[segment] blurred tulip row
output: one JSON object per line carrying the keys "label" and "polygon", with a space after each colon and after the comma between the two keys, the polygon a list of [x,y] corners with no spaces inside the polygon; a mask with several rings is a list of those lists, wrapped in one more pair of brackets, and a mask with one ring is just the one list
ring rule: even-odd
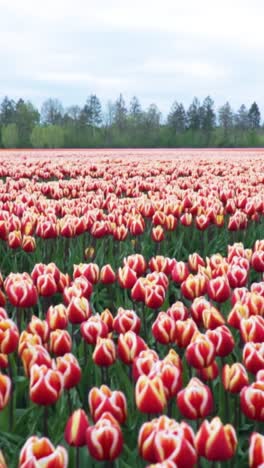
{"label": "blurred tulip row", "polygon": [[199,158],[191,166],[183,160],[138,160],[56,157],[49,159],[25,157],[17,168],[11,160],[3,160],[0,170],[0,249],[1,253],[0,300],[0,467],[49,468],[100,466],[121,468],[136,467],[184,468],[218,466],[255,468],[264,466],[264,179],[263,161],[257,159],[231,160]]}

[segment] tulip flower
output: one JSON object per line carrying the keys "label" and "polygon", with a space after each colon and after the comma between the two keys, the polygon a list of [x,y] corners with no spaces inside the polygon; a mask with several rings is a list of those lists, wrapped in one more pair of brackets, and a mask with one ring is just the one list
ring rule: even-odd
{"label": "tulip flower", "polygon": [[253,432],[250,437],[249,448],[249,468],[258,468],[264,465],[264,435],[261,434],[256,432]]}
{"label": "tulip flower", "polygon": [[127,415],[127,405],[125,395],[120,391],[111,391],[109,387],[103,384],[100,388],[94,387],[90,390],[88,399],[90,412],[94,422],[97,422],[102,416],[106,411],[112,414],[118,422],[119,424],[123,424],[125,422]]}
{"label": "tulip flower", "polygon": [[63,388],[63,380],[62,376],[58,371],[50,369],[44,365],[39,366],[35,364],[31,367],[30,374],[30,386],[29,391],[30,399],[35,403],[39,405],[45,405],[43,406],[54,404],[59,398],[62,392]]}
{"label": "tulip flower", "polygon": [[77,359],[72,353],[68,353],[56,358],[56,361],[53,362],[53,368],[61,374],[63,378],[63,383],[64,389],[68,390],[76,386],[80,382],[81,376],[81,370]]}
{"label": "tulip flower", "polygon": [[178,320],[175,324],[175,340],[177,345],[181,348],[186,348],[190,343],[193,337],[197,332],[198,330],[197,326],[193,320],[189,318],[186,320]]}
{"label": "tulip flower", "polygon": [[189,365],[199,369],[206,367],[212,364],[215,358],[216,354],[215,347],[208,337],[199,333],[198,333],[193,336],[191,343],[187,346],[186,351],[186,359]]}
{"label": "tulip flower", "polygon": [[37,290],[28,274],[11,274],[5,279],[5,290],[7,294],[8,299],[13,306],[18,307],[24,308],[31,307],[35,305],[38,299]]}
{"label": "tulip flower", "polygon": [[108,367],[112,365],[116,360],[116,350],[115,345],[112,339],[110,338],[100,338],[100,336],[97,340],[95,348],[93,354],[93,360],[95,364],[99,366]]}
{"label": "tulip flower", "polygon": [[84,276],[90,283],[95,284],[99,281],[100,275],[100,271],[98,265],[94,263],[87,263],[89,264],[84,264],[74,265],[73,268],[73,278],[75,279],[81,276]]}
{"label": "tulip flower", "polygon": [[194,445],[195,441],[193,431],[189,425],[184,422],[179,423],[165,416],[160,416],[160,417],[143,424],[140,429],[138,437],[138,442],[139,452],[143,459],[152,462],[162,461],[164,462],[170,460],[177,462],[177,466],[184,468],[187,468],[194,465],[197,458]]}
{"label": "tulip flower", "polygon": [[147,349],[147,345],[143,339],[137,335],[133,331],[129,331],[124,334],[120,334],[118,338],[118,344],[117,349],[119,358],[126,364],[131,364],[135,358],[139,355],[140,352]]}
{"label": "tulip flower", "polygon": [[176,283],[180,284],[184,281],[186,280],[190,273],[189,274],[189,270],[187,264],[181,261],[182,262],[176,262],[176,263],[172,271],[172,280]]}
{"label": "tulip flower", "polygon": [[137,275],[135,271],[127,265],[122,268],[119,268],[118,270],[117,277],[119,284],[122,287],[120,288],[130,289],[134,286],[137,280]]}
{"label": "tulip flower", "polygon": [[69,321],[73,324],[79,324],[87,320],[90,316],[92,312],[91,309],[90,305],[88,301],[85,297],[72,297],[69,304],[67,308],[67,314]]}
{"label": "tulip flower", "polygon": [[169,309],[168,308],[167,313],[175,322],[179,320],[187,320],[187,319],[189,316],[187,307],[180,301],[176,301],[175,303],[171,305]]}
{"label": "tulip flower", "polygon": [[192,300],[196,298],[205,294],[207,288],[207,284],[208,280],[204,276],[200,274],[194,275],[190,274],[186,279],[186,280],[182,282],[181,287],[181,292],[185,298],[189,299],[187,300]]}
{"label": "tulip flower", "polygon": [[55,306],[50,306],[47,312],[46,319],[48,325],[50,330],[63,329],[67,328],[68,324],[68,320],[66,307],[62,304],[59,304]]}
{"label": "tulip flower", "polygon": [[147,285],[145,288],[145,305],[150,308],[155,309],[159,309],[157,308],[161,307],[164,302],[166,293],[164,287],[158,284],[154,284],[150,286]]}
{"label": "tulip flower", "polygon": [[36,334],[40,336],[42,343],[46,343],[48,341],[49,335],[49,326],[47,321],[39,319],[37,316],[33,315],[27,327],[27,331],[32,334]]}
{"label": "tulip flower", "polygon": [[71,446],[77,447],[81,447],[86,445],[86,431],[89,426],[88,419],[83,409],[76,409],[72,414],[68,420],[65,429],[64,433],[64,437],[67,443]]}
{"label": "tulip flower", "polygon": [[134,358],[132,366],[132,372],[133,378],[136,382],[140,375],[149,375],[154,365],[159,359],[159,358],[156,352],[152,350],[148,349],[140,352],[137,357]]}
{"label": "tulip flower", "polygon": [[67,468],[68,464],[68,457],[66,449],[61,446],[57,446],[56,449],[47,437],[40,438],[36,436],[31,436],[26,442],[22,448],[20,452],[18,468],[36,467],[40,466],[44,468],[48,468],[53,466],[57,468]]}
{"label": "tulip flower", "polygon": [[137,315],[135,311],[131,310],[124,309],[120,306],[117,311],[117,314],[113,321],[113,328],[118,334],[123,333],[125,333],[130,330],[138,334],[140,330],[141,325],[141,321],[139,317]]}
{"label": "tulip flower", "polygon": [[19,332],[17,327],[15,323],[10,319],[0,318],[0,353],[9,354],[15,351],[17,348],[19,340]]}
{"label": "tulip flower", "polygon": [[243,349],[243,356],[242,354],[243,363],[248,371],[253,373],[254,374],[255,374],[260,370],[264,369],[264,343],[257,343],[250,342],[246,343]]}
{"label": "tulip flower", "polygon": [[92,457],[99,461],[110,461],[114,460],[119,457],[122,451],[123,447],[123,438],[121,430],[119,425],[115,418],[109,413],[104,413],[94,426],[89,427],[86,432],[86,441],[88,449]]}
{"label": "tulip flower", "polygon": [[264,381],[257,381],[246,387],[242,388],[240,395],[240,402],[241,408],[244,414],[249,418],[258,421],[264,421]]}
{"label": "tulip flower", "polygon": [[49,346],[49,351],[57,356],[62,356],[65,354],[70,352],[72,347],[72,340],[70,335],[66,330],[62,330],[58,329],[53,331],[50,333]]}
{"label": "tulip flower", "polygon": [[21,358],[26,376],[29,377],[31,369],[34,364],[36,364],[39,366],[44,365],[48,368],[50,368],[52,364],[52,361],[48,351],[43,346],[38,344],[32,345],[32,341],[30,339],[31,343],[21,346]]}
{"label": "tulip flower", "polygon": [[222,370],[222,382],[226,391],[233,393],[239,393],[243,388],[249,384],[249,379],[246,370],[242,364],[237,362],[232,365],[225,364]]}
{"label": "tulip flower", "polygon": [[244,342],[248,342],[261,343],[264,341],[264,318],[260,316],[250,316],[249,318],[245,319],[241,319],[240,324],[240,330],[241,336]]}
{"label": "tulip flower", "polygon": [[12,383],[10,378],[6,375],[4,375],[0,373],[0,410],[3,410],[7,405],[9,401],[11,395],[12,387]]}
{"label": "tulip flower", "polygon": [[211,391],[209,387],[202,383],[199,379],[194,377],[189,381],[188,385],[177,394],[177,404],[183,416],[189,419],[196,419],[203,418],[207,416],[212,412],[213,408],[213,396]]}
{"label": "tulip flower", "polygon": [[219,276],[219,277],[209,280],[207,287],[207,293],[210,299],[220,303],[224,302],[230,297],[231,293],[230,285],[229,284],[228,279],[222,276]]}
{"label": "tulip flower", "polygon": [[145,258],[140,254],[133,254],[123,259],[124,266],[128,266],[133,270],[135,271],[138,277],[143,275],[145,272],[147,268],[147,264]]}
{"label": "tulip flower", "polygon": [[166,344],[172,343],[175,341],[175,337],[176,331],[175,322],[168,314],[164,312],[160,312],[157,317],[152,326],[152,333],[155,339],[160,343],[165,345]]}
{"label": "tulip flower", "polygon": [[82,322],[80,329],[81,334],[86,343],[90,344],[95,345],[99,337],[104,338],[108,337],[109,330],[107,325],[102,319],[99,314],[97,314],[92,316],[86,321]]}
{"label": "tulip flower", "polygon": [[237,445],[237,439],[235,430],[232,425],[228,424],[224,426],[221,421],[219,417],[215,417],[211,421],[205,420],[201,425],[196,435],[195,440],[195,444],[199,455],[206,458],[207,460],[216,461],[224,461],[228,460],[233,457],[236,451]]}
{"label": "tulip flower", "polygon": [[114,283],[116,279],[116,275],[114,271],[111,266],[112,265],[106,264],[108,265],[104,265],[101,269],[100,275],[100,279],[103,284],[110,284]]}
{"label": "tulip flower", "polygon": [[166,405],[167,401],[164,386],[162,381],[159,376],[153,376],[152,378],[142,375],[137,381],[135,389],[135,398],[137,407],[141,412],[150,414],[153,413],[158,413],[162,412]]}

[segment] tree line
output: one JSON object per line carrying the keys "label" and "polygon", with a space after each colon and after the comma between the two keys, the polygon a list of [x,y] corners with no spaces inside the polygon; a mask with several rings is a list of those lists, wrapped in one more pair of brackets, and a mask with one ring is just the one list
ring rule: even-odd
{"label": "tree line", "polygon": [[82,108],[76,104],[65,109],[59,99],[47,99],[39,110],[29,101],[19,99],[18,101],[5,97],[0,104],[0,147],[9,148],[47,148],[126,147],[251,147],[264,146],[264,127],[261,121],[261,114],[257,103],[253,102],[248,109],[243,103],[238,110],[234,111],[228,101],[217,110],[212,99],[209,95],[201,102],[196,96],[187,109],[181,102],[176,101],[172,104],[169,114],[164,118],[156,104],[151,104],[147,109],[143,109],[138,98],[134,96],[127,105],[121,93],[114,102],[109,101],[104,109],[99,98],[94,94],[90,94]]}

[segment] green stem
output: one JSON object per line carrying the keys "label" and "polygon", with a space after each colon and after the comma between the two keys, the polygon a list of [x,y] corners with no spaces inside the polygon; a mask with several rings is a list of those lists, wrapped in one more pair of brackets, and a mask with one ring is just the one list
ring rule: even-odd
{"label": "green stem", "polygon": [[70,416],[73,412],[73,410],[71,398],[70,390],[67,390],[67,400],[68,404],[69,414]]}
{"label": "green stem", "polygon": [[76,447],[75,454],[75,468],[79,468],[80,464],[80,452],[79,447]]}
{"label": "green stem", "polygon": [[43,432],[45,437],[48,437],[48,405],[46,405],[44,406],[44,410],[43,427]]}
{"label": "green stem", "polygon": [[14,414],[14,392],[13,373],[12,364],[10,355],[8,355],[8,359],[9,363],[8,371],[11,382],[10,403],[9,401],[9,432],[12,432],[13,428]]}

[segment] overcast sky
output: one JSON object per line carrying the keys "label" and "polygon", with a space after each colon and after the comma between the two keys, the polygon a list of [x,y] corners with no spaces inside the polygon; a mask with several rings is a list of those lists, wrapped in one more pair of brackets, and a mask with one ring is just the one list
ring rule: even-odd
{"label": "overcast sky", "polygon": [[0,99],[6,95],[15,99],[22,97],[30,100],[38,106],[49,97],[59,98],[65,106],[77,103],[82,106],[89,94],[96,93],[105,104],[108,99],[115,100],[121,91],[128,103],[132,95],[137,95],[144,108],[154,101],[163,113],[167,112],[175,99],[189,105],[194,95],[202,99],[209,94],[218,106],[229,100],[235,110],[242,102],[249,106],[255,99],[264,109],[264,35],[263,30],[264,0],[69,0],[0,0]]}

